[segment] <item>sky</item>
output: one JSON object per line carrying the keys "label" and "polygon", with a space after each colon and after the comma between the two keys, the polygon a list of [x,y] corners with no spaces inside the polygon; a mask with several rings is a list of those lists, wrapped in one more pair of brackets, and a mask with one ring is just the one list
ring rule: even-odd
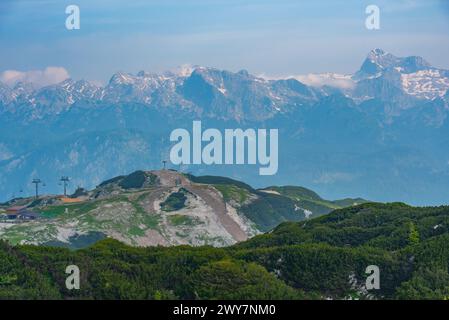
{"label": "sky", "polygon": [[[0,82],[27,80],[41,86],[58,82],[68,77],[104,84],[118,71],[136,73],[141,70],[156,72],[174,70],[184,65],[200,65],[235,71],[246,69],[252,74],[270,77],[283,77],[327,72],[352,73],[358,69],[369,51],[374,48],[381,48],[398,56],[420,55],[434,66],[449,69],[449,1],[439,0],[321,0],[139,0],[131,1],[109,0],[0,0]],[[372,3],[380,8],[380,30],[369,30],[365,27],[366,7]],[[73,4],[80,8],[80,30],[66,30],[66,6]]]}

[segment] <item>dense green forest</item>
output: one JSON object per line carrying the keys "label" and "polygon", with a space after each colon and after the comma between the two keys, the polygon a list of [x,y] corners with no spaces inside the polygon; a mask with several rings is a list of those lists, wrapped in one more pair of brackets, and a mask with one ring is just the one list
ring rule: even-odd
{"label": "dense green forest", "polygon": [[[73,251],[63,248],[36,246],[12,246],[5,242],[0,242],[0,299],[324,299],[328,298],[337,299],[449,299],[449,207],[414,208],[401,203],[387,204],[366,203],[353,207],[336,210],[327,215],[300,222],[285,222],[270,232],[253,238],[248,241],[224,248],[182,246],[139,248],[127,246],[115,240],[105,239],[88,248]],[[367,291],[363,288],[367,275],[364,271],[368,265],[377,265],[380,270],[380,289]],[[66,290],[66,266],[73,264],[79,267],[81,276],[80,290]]]}

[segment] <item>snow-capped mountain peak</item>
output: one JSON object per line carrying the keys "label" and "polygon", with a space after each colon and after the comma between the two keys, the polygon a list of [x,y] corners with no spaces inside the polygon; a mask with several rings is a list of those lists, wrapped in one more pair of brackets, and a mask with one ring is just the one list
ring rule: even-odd
{"label": "snow-capped mountain peak", "polygon": [[109,85],[114,85],[131,84],[135,82],[135,79],[133,75],[127,73],[121,72],[116,72],[111,78],[109,82]]}
{"label": "snow-capped mountain peak", "polygon": [[[400,109],[403,102],[407,107],[414,104],[409,101],[410,97],[421,99],[431,100],[439,97],[443,97],[449,88],[449,71],[433,67],[426,60],[419,56],[398,57],[386,52],[381,49],[375,49],[370,52],[360,68],[352,77],[357,83],[353,96],[360,99],[362,97],[379,97],[383,99],[397,100],[396,105]],[[393,98],[394,92],[398,92],[403,94],[404,98],[396,99]]]}
{"label": "snow-capped mountain peak", "polygon": [[385,101],[394,102],[394,108],[401,110],[420,104],[414,100],[432,100],[439,97],[446,101],[449,84],[449,71],[432,67],[429,63],[419,56],[398,57],[381,49],[375,49],[369,52],[360,69],[354,75],[340,75],[332,73],[311,74],[293,79],[267,79],[255,76],[244,70],[233,72],[203,66],[185,67],[179,73],[169,72],[159,74],[141,71],[136,74],[116,72],[105,87],[98,87],[84,80],[76,81],[68,79],[58,84],[45,87],[36,90],[26,83],[17,84],[14,89],[0,83],[0,102],[10,110],[32,106],[36,117],[38,112],[49,113],[58,113],[69,109],[71,105],[81,101],[116,103],[135,102],[158,108],[173,107],[188,108],[209,114],[214,117],[239,119],[250,118],[262,119],[271,117],[275,114],[317,102],[321,97],[341,93],[358,103],[375,98]]}
{"label": "snow-capped mountain peak", "polygon": [[354,76],[354,80],[360,80],[379,77],[384,70],[385,70],[395,66],[400,63],[400,58],[397,57],[380,49],[375,49],[370,51],[370,52],[363,63],[360,69]]}

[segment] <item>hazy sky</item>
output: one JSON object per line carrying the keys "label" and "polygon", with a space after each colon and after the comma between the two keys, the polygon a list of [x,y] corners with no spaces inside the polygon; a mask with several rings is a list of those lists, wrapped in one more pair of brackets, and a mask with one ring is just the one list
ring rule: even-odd
{"label": "hazy sky", "polygon": [[[34,77],[45,76],[59,78],[65,75],[51,73],[62,69],[75,79],[85,79],[106,83],[115,71],[137,72],[141,70],[157,72],[174,69],[184,64],[208,66],[237,71],[243,68],[256,75],[283,76],[322,72],[351,73],[358,69],[369,50],[379,47],[399,56],[420,55],[436,66],[449,69],[449,1],[425,0],[417,1],[407,0],[353,0],[304,1],[294,0],[142,0],[135,1],[95,0],[0,0],[0,73],[20,71],[28,75],[31,71]],[[71,4],[79,5],[81,12],[81,29],[69,31],[65,27],[65,7]],[[365,7],[371,3],[380,7],[380,30],[366,30],[365,25]]]}

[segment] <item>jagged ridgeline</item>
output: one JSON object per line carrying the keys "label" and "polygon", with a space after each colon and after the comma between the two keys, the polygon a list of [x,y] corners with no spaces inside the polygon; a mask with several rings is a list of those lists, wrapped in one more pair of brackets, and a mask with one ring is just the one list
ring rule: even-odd
{"label": "jagged ridgeline", "polygon": [[[347,199],[336,201],[324,200],[314,192],[305,188],[292,186],[255,189],[245,183],[228,178],[215,176],[197,176],[177,172],[173,170],[162,170],[158,171],[136,171],[128,175],[118,176],[103,182],[92,190],[77,189],[70,197],[54,196],[43,196],[38,199],[32,198],[15,199],[0,206],[4,223],[0,223],[0,238],[8,241],[13,244],[41,244],[74,248],[81,248],[107,237],[113,238],[133,246],[175,245],[179,244],[225,246],[245,240],[259,233],[269,231],[284,221],[298,221],[329,213],[331,210],[366,202],[362,199]],[[31,220],[11,219],[12,211],[20,209],[35,214],[38,218]]]}
{"label": "jagged ridgeline", "polygon": [[[156,168],[171,149],[170,136],[175,129],[191,129],[194,121],[201,120],[203,130],[214,128],[222,132],[227,129],[279,129],[278,173],[273,176],[260,176],[256,165],[225,166],[200,164],[191,165],[186,169],[197,175],[207,172],[214,175],[236,177],[254,186],[302,184],[333,198],[354,194],[381,201],[400,201],[422,205],[447,203],[449,145],[449,71],[432,66],[422,58],[414,56],[402,58],[379,49],[369,52],[358,71],[347,75],[329,73],[285,79],[268,79],[250,74],[246,71],[233,72],[200,66],[181,74],[115,73],[104,87],[98,87],[86,81],[69,79],[57,84],[36,89],[25,83],[18,83],[12,88],[0,82],[0,193],[0,202],[17,196],[35,193],[29,178],[37,176],[47,183],[46,192],[60,192],[60,187],[54,182],[67,175],[72,178],[70,187],[78,185],[91,189],[106,179],[142,168]],[[314,83],[306,84],[306,78],[318,80]]]}
{"label": "jagged ridgeline", "polygon": [[[351,298],[372,299],[447,299],[449,295],[449,276],[448,272],[449,250],[449,207],[414,208],[401,203],[385,204],[367,203],[351,207],[336,210],[327,215],[298,222],[285,222],[270,232],[232,246],[224,248],[182,246],[141,248],[129,246],[112,239],[102,240],[87,248],[75,251],[64,248],[55,248],[36,246],[13,246],[0,241],[0,298],[105,299],[333,299]],[[75,264],[80,268],[82,276],[79,290],[68,291],[65,286],[65,269],[68,264]],[[365,291],[366,267],[370,265],[378,265],[380,272],[380,290]]]}

